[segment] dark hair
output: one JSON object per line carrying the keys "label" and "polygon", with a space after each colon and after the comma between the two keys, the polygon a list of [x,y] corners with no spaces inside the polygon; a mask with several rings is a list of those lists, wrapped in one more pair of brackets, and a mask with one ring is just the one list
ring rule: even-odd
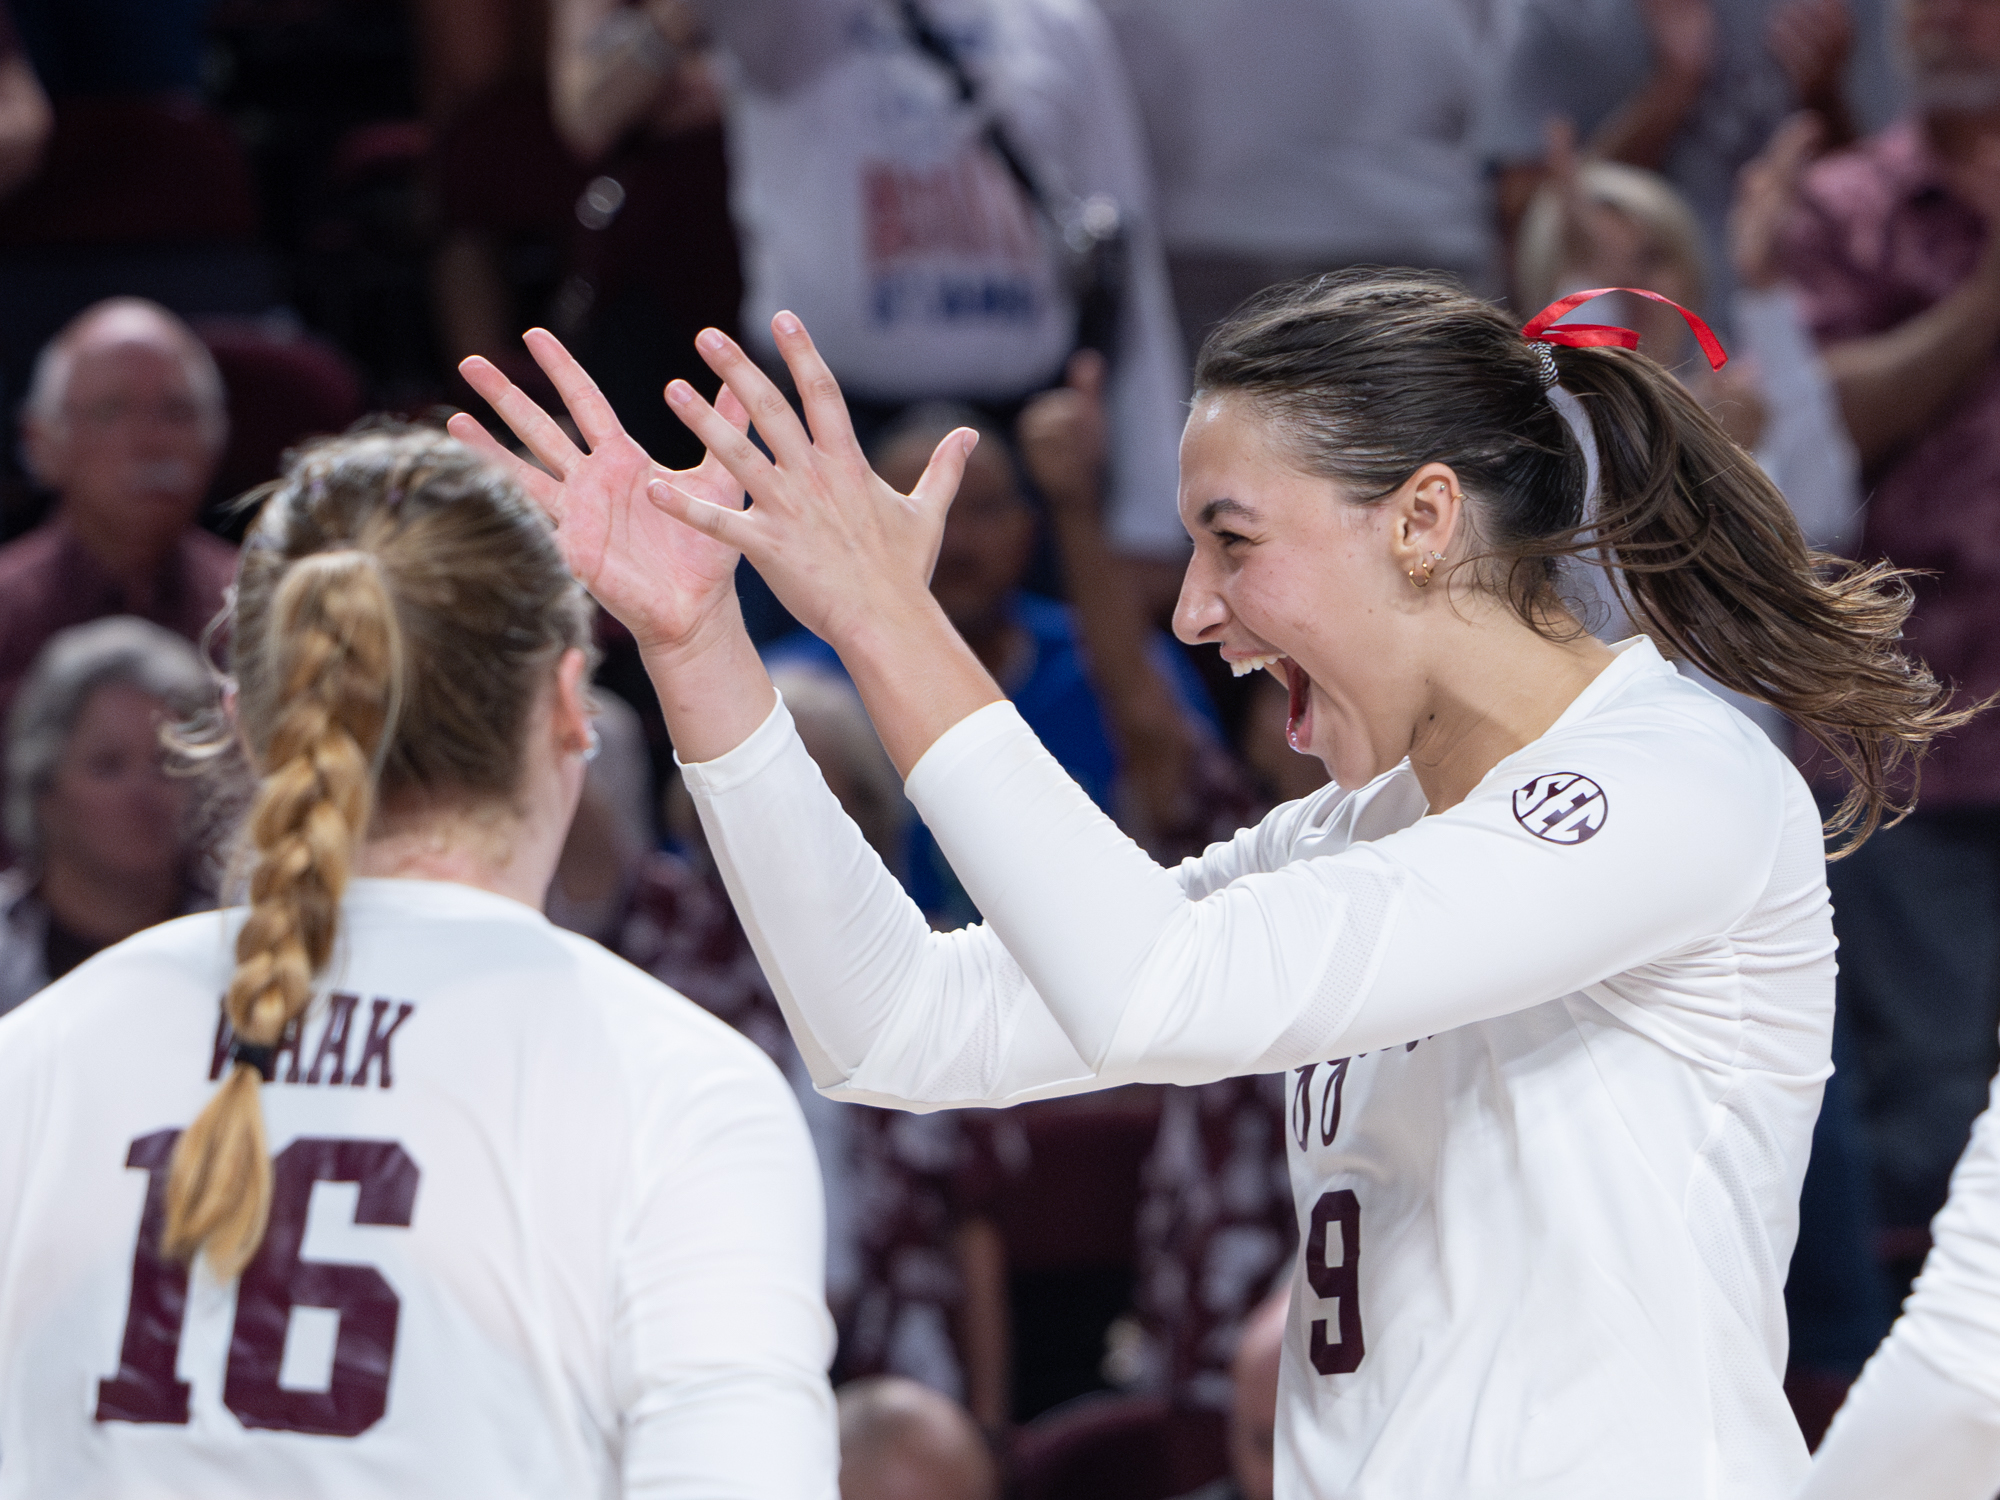
{"label": "dark hair", "polygon": [[[527,725],[536,698],[564,650],[588,647],[588,601],[568,572],[546,521],[509,479],[435,429],[379,427],[312,445],[290,458],[284,478],[256,493],[263,506],[242,550],[229,630],[238,722],[259,774],[248,826],[255,864],[225,1009],[236,1039],[250,1048],[271,1049],[306,1010],[337,933],[340,905],[354,854],[380,816],[507,803],[519,792]],[[205,1246],[218,1275],[237,1275],[261,1243],[271,1188],[255,1064],[243,1059],[176,1145],[169,1178],[166,1248],[182,1258]]]}
{"label": "dark hair", "polygon": [[[1450,465],[1461,481],[1480,552],[1471,565],[1529,626],[1556,639],[1575,633],[1559,592],[1558,564],[1566,557],[1605,568],[1634,621],[1671,656],[1685,657],[1723,685],[1785,711],[1839,761],[1853,784],[1828,824],[1828,835],[1853,834],[1841,854],[1915,803],[1916,764],[1931,740],[1977,711],[1949,709],[1950,690],[1897,644],[1912,601],[1906,574],[1885,564],[1861,565],[1809,550],[1784,496],[1671,374],[1644,355],[1621,349],[1530,345],[1509,317],[1440,274],[1359,268],[1275,287],[1254,298],[1207,337],[1194,375],[1198,393],[1239,392],[1268,419],[1305,471],[1337,481],[1359,505],[1385,499],[1427,461]],[[1541,348],[1590,418],[1601,466],[1595,515],[1586,516],[1586,457],[1543,386]]]}

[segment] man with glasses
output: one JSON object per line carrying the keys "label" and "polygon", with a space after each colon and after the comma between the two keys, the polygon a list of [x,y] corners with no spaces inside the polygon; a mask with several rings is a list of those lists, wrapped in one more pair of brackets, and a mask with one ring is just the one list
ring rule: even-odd
{"label": "man with glasses", "polygon": [[56,496],[51,517],[37,529],[0,549],[0,717],[46,640],[63,628],[112,614],[137,615],[194,640],[220,608],[234,569],[234,549],[194,525],[225,443],[227,420],[223,383],[208,350],[185,324],[161,306],[134,298],[116,298],[86,309],[42,349],[21,418],[22,452],[37,481]]}

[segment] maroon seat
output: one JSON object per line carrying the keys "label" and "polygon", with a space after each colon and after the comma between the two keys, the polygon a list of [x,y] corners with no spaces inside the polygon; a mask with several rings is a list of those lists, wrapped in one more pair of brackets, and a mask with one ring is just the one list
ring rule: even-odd
{"label": "maroon seat", "polygon": [[1082,1397],[1027,1424],[1017,1433],[1012,1450],[1013,1500],[1167,1500],[1181,1492],[1168,1440],[1175,1418],[1164,1397],[1104,1396]]}
{"label": "maroon seat", "polygon": [[230,124],[197,102],[155,98],[71,97],[54,102],[54,130],[41,171],[24,189],[0,206],[0,247],[208,244],[248,243],[257,237],[258,217],[248,159]]}
{"label": "maroon seat", "polygon": [[301,330],[268,319],[210,318],[195,320],[195,328],[215,358],[227,389],[231,425],[229,441],[212,493],[223,500],[276,476],[283,451],[310,436],[341,432],[366,412],[362,382],[346,356],[331,344]]}

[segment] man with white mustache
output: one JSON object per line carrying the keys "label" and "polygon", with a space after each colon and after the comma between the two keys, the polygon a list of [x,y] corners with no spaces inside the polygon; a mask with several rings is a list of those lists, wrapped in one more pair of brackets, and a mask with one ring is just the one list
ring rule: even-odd
{"label": "man with white mustache", "polygon": [[196,641],[220,608],[235,569],[235,549],[194,525],[227,438],[227,417],[223,384],[210,353],[189,327],[162,306],[135,298],[113,298],[89,307],[54,337],[37,358],[31,389],[21,414],[22,452],[34,477],[57,497],[51,517],[35,530],[0,549],[0,716],[45,642],[61,629],[107,615],[136,614]]}

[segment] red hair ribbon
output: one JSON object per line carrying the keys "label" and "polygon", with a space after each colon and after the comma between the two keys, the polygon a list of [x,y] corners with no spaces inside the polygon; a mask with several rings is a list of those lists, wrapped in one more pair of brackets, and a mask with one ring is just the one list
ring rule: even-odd
{"label": "red hair ribbon", "polygon": [[1594,347],[1613,346],[1635,350],[1640,338],[1635,330],[1617,326],[1589,324],[1554,325],[1571,310],[1597,297],[1619,292],[1641,297],[1674,309],[1685,320],[1713,369],[1718,371],[1729,359],[1716,335],[1701,317],[1656,292],[1636,288],[1608,287],[1577,292],[1553,302],[1525,324],[1520,332],[1526,340],[1572,347]]}

